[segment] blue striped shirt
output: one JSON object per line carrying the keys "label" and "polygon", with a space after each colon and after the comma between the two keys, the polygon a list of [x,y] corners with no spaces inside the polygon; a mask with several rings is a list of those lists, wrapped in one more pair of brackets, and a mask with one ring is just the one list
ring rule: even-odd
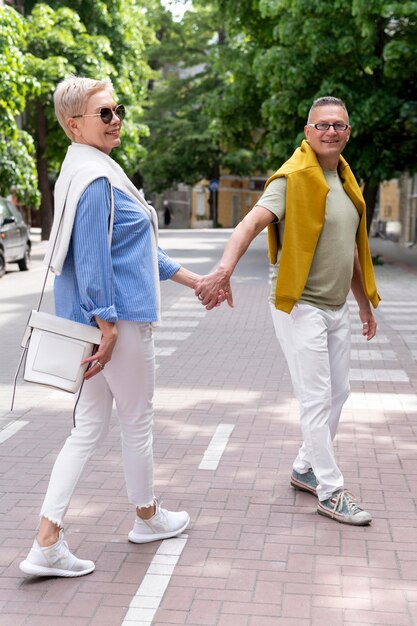
{"label": "blue striped shirt", "polygon": [[[82,194],[78,204],[69,248],[61,274],[55,278],[54,289],[56,315],[95,326],[94,317],[110,322],[121,320],[152,322],[157,320],[157,308],[152,260],[151,224],[148,216],[136,201],[117,188],[113,188],[114,200],[114,226],[110,253],[108,242],[108,233],[110,214],[110,188],[107,179],[99,178],[91,183]],[[162,249],[158,248],[159,279],[166,280],[178,271],[181,266],[168,257]]]}

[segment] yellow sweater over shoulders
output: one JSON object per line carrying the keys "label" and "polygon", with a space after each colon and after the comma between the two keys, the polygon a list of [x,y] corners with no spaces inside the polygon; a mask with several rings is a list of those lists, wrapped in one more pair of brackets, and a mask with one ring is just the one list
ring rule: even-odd
{"label": "yellow sweater over shoulders", "polygon": [[[285,227],[275,298],[275,307],[285,312],[289,313],[300,298],[306,283],[319,237],[325,220],[326,199],[329,189],[322,170],[315,153],[305,139],[301,145],[279,170],[268,179],[265,188],[273,180],[280,177],[286,177],[286,192]],[[358,184],[345,159],[340,156],[338,170],[345,191],[355,206],[360,217],[356,238],[364,290],[367,297],[374,307],[378,306],[380,298],[377,292],[373,267],[369,246],[366,225],[366,206]],[[268,228],[268,249],[271,263],[276,263],[279,245],[278,224],[270,224]]]}

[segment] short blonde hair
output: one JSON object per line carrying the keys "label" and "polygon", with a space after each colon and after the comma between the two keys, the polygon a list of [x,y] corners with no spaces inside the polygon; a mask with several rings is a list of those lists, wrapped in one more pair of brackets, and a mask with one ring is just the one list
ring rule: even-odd
{"label": "short blonde hair", "polygon": [[68,137],[72,140],[73,136],[67,125],[68,118],[77,115],[83,115],[88,98],[95,93],[101,91],[113,92],[113,86],[110,79],[98,80],[77,76],[71,75],[58,84],[54,93],[54,103],[55,113],[59,123]]}

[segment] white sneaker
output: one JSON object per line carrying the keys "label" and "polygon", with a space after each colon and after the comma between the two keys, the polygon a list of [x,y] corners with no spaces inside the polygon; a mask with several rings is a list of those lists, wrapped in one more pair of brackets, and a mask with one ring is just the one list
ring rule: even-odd
{"label": "white sneaker", "polygon": [[79,577],[90,573],[95,569],[95,565],[92,561],[79,559],[69,551],[67,542],[64,539],[64,532],[62,528],[59,533],[59,537],[57,542],[51,546],[47,547],[41,547],[35,539],[27,558],[18,565],[24,573],[38,576]]}
{"label": "white sneaker", "polygon": [[189,515],[186,511],[176,512],[172,512],[162,508],[155,498],[155,504],[156,510],[154,515],[149,520],[143,520],[137,516],[134,524],[134,528],[129,532],[128,537],[129,541],[136,543],[146,543],[174,537],[181,534],[187,527],[190,521]]}

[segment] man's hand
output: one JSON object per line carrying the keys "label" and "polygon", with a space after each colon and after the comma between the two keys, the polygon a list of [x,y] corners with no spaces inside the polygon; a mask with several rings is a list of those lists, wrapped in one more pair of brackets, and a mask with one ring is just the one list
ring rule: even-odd
{"label": "man's hand", "polygon": [[274,214],[270,211],[262,206],[256,205],[243,219],[235,228],[227,244],[217,269],[213,273],[203,277],[199,280],[195,289],[195,294],[208,311],[212,309],[221,302],[221,298],[226,299],[230,307],[234,307],[232,292],[230,285],[230,278],[238,262],[256,236],[267,226],[276,219]]}
{"label": "man's hand", "polygon": [[211,274],[202,277],[198,282],[195,290],[195,294],[201,303],[205,306],[208,311],[218,306],[222,301],[226,300],[229,306],[233,308],[233,297],[229,278],[222,269],[217,269]]}
{"label": "man's hand", "polygon": [[377,328],[377,323],[369,307],[365,310],[359,310],[359,316],[362,322],[362,335],[366,337],[368,341],[372,339],[376,334]]}

